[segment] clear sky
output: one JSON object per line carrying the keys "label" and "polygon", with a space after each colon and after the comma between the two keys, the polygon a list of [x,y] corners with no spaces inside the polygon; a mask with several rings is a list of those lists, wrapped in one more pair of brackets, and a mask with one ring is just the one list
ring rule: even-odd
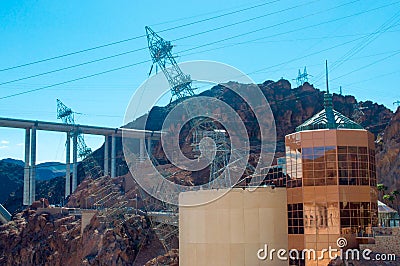
{"label": "clear sky", "polygon": [[[56,98],[60,99],[74,110],[82,114],[76,116],[77,123],[104,126],[117,127],[122,124],[124,113],[130,98],[138,86],[147,78],[152,63],[147,62],[123,69],[45,89],[7,98],[3,97],[26,91],[32,90],[145,61],[151,59],[148,50],[144,49],[108,59],[44,75],[40,74],[147,47],[144,28],[148,24],[165,39],[173,41],[177,61],[202,60],[220,61],[238,68],[260,83],[269,79],[276,80],[282,77],[291,81],[294,88],[298,70],[307,67],[311,82],[318,88],[324,89],[324,61],[328,59],[330,67],[330,86],[335,93],[342,86],[344,94],[353,94],[360,100],[373,100],[394,110],[393,102],[400,99],[399,81],[400,67],[400,1],[374,1],[364,0],[330,1],[326,0],[292,1],[282,0],[252,1],[97,1],[40,1],[9,0],[0,2],[0,117],[56,121]],[[38,162],[49,161],[64,161],[65,134],[38,132]],[[0,158],[23,158],[24,130],[0,128]],[[9,70],[4,69],[131,38],[135,39],[94,50]],[[85,136],[89,146],[96,148],[101,146],[102,138]],[[40,75],[32,78],[25,77]]]}

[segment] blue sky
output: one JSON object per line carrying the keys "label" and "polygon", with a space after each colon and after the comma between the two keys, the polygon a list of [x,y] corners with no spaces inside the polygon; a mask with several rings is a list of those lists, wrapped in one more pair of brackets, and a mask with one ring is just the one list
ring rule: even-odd
{"label": "blue sky", "polygon": [[[209,60],[218,61],[234,66],[247,74],[258,83],[269,79],[276,80],[282,77],[291,81],[293,85],[299,69],[307,66],[311,84],[324,90],[324,63],[327,58],[331,67],[330,86],[335,93],[341,85],[345,94],[353,94],[360,100],[373,100],[394,110],[393,102],[400,99],[399,81],[400,1],[329,1],[325,0],[293,1],[155,1],[149,2],[139,1],[0,1],[0,70],[11,67],[142,35],[146,25],[151,26],[156,32],[200,20],[206,21],[162,32],[161,36],[168,40],[175,40],[173,50],[178,62],[193,60]],[[76,116],[77,123],[115,127],[122,125],[124,113],[130,98],[136,89],[147,77],[151,64],[147,63],[50,88],[9,98],[2,97],[86,76],[150,59],[149,50],[144,49],[121,56],[49,74],[0,85],[0,117],[7,117],[51,121],[56,121],[56,98],[60,99],[74,110],[83,114]],[[0,84],[11,81],[145,47],[147,43],[145,36],[134,40],[58,59],[0,72]],[[65,134],[38,132],[38,161],[64,161]],[[0,128],[0,158],[23,158],[24,131]],[[104,138],[85,136],[89,146],[96,148],[100,146]],[[212,17],[247,8],[247,10],[215,19]],[[225,28],[190,37],[186,36],[225,26]],[[250,19],[252,20],[228,27],[227,25]]]}

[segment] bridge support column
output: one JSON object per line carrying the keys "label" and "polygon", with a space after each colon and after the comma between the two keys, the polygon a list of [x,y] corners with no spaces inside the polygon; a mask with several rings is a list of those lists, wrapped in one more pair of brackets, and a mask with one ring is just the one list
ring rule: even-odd
{"label": "bridge support column", "polygon": [[105,136],[104,153],[104,175],[107,176],[109,175],[109,137],[107,136]]}
{"label": "bridge support column", "polygon": [[116,136],[114,135],[112,135],[111,144],[111,178],[115,178],[116,176]]}
{"label": "bridge support column", "polygon": [[23,197],[23,205],[29,205],[30,201],[30,152],[30,128],[27,128],[25,134],[25,153],[24,158],[25,162],[24,171],[24,178]]}
{"label": "bridge support column", "polygon": [[36,192],[36,127],[34,127],[36,126],[32,127],[31,135],[30,156],[31,165],[30,170],[30,180],[29,184],[30,192],[30,203],[28,204],[32,204],[35,200]]}
{"label": "bridge support column", "polygon": [[144,158],[145,142],[144,138],[140,138],[139,147],[139,160],[140,162],[144,161],[145,157]]}
{"label": "bridge support column", "polygon": [[73,169],[72,186],[72,193],[74,192],[77,186],[77,176],[78,172],[77,157],[77,140],[78,134],[79,133],[75,132],[73,134]]}
{"label": "bridge support column", "polygon": [[70,165],[70,136],[71,138],[70,132],[67,132],[66,147],[66,172],[65,191],[65,198],[69,196],[71,193],[71,186]]}
{"label": "bridge support column", "polygon": [[151,157],[152,149],[152,140],[151,138],[147,138],[147,148],[148,156]]}

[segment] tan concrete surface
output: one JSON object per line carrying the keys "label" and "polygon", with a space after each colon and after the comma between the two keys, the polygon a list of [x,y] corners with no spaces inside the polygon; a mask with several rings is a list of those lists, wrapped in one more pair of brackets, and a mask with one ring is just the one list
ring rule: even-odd
{"label": "tan concrete surface", "polygon": [[275,252],[272,262],[268,259],[263,261],[258,259],[257,252],[267,244],[269,250],[282,248],[286,250],[288,245],[287,228],[287,197],[285,188],[277,188],[261,187],[252,192],[247,189],[236,188],[223,195],[227,190],[207,190],[181,193],[179,199],[180,205],[187,205],[200,202],[205,202],[220,197],[218,200],[199,206],[188,206],[180,207],[179,234],[179,247],[180,265],[284,265],[288,265],[288,261],[279,261]]}

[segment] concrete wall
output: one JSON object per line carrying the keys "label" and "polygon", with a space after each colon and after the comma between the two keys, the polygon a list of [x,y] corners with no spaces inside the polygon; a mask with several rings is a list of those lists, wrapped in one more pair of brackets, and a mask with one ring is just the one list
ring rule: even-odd
{"label": "concrete wall", "polygon": [[273,261],[267,260],[262,261],[258,259],[257,252],[267,244],[269,250],[282,248],[287,249],[288,244],[287,225],[287,209],[286,188],[270,188],[264,187],[251,192],[247,189],[235,188],[217,200],[201,206],[182,206],[213,199],[224,194],[225,190],[209,190],[181,193],[179,199],[180,204],[179,213],[179,249],[180,265],[284,265],[288,265],[288,261],[279,261],[275,253]]}

